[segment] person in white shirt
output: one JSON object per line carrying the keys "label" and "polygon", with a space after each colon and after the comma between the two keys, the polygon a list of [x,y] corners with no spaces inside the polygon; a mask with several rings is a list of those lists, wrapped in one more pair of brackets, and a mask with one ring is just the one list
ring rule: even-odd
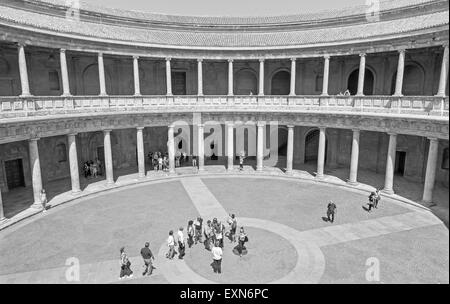
{"label": "person in white shirt", "polygon": [[169,236],[167,240],[168,246],[169,247],[169,251],[166,255],[167,258],[172,259],[174,259],[173,258],[175,254],[175,248],[174,250],[175,244],[175,240],[173,235],[173,231],[171,229],[169,232]]}
{"label": "person in white shirt", "polygon": [[185,241],[183,231],[183,227],[180,227],[178,233],[178,240],[179,250],[179,254],[178,258],[182,260],[185,254]]}
{"label": "person in white shirt", "polygon": [[222,249],[219,247],[219,243],[220,242],[216,241],[211,251],[213,256],[213,267],[214,273],[221,273],[221,265],[223,253]]}

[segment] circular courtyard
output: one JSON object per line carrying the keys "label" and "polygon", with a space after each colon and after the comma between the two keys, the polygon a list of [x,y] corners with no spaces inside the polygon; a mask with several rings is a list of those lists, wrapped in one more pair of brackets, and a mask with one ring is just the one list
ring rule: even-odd
{"label": "circular courtyard", "polygon": [[[148,182],[111,190],[81,198],[50,209],[46,212],[24,220],[0,232],[0,283],[53,282],[68,283],[67,273],[74,260],[79,262],[79,283],[119,283],[119,247],[124,246],[131,259],[134,278],[120,281],[122,283],[376,283],[449,283],[449,236],[447,227],[433,215],[422,208],[384,197],[375,211],[367,212],[366,207],[368,193],[350,188],[303,180],[262,176],[258,177],[201,175],[194,177],[184,177],[161,181]],[[236,244],[224,241],[223,274],[214,274],[211,266],[212,256],[200,243],[188,249],[184,260],[168,260],[163,256],[167,250],[166,241],[169,230],[177,231],[180,226],[186,229],[187,221],[201,216],[206,220],[215,217],[223,221],[228,213],[237,214],[238,226],[244,226],[249,237],[248,254],[240,257],[231,252]],[[146,241],[150,241],[150,247],[156,257],[154,274],[149,277],[142,277],[143,263],[139,253]],[[338,205],[335,223],[326,222],[326,207],[330,199]]]}

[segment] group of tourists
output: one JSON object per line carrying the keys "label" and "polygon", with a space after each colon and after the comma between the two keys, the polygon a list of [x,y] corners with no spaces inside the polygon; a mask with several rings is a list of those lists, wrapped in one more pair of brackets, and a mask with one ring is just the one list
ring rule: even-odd
{"label": "group of tourists", "polygon": [[[148,157],[152,164],[154,171],[168,171],[169,169],[169,157],[167,152],[164,152],[164,154],[160,152],[148,152]],[[177,151],[175,155],[175,167],[179,167],[189,160],[189,156],[183,151]]]}
{"label": "group of tourists", "polygon": [[[171,229],[168,236],[167,243],[169,249],[165,257],[172,260],[178,253],[178,259],[183,259],[185,255],[186,245],[190,248],[194,245],[201,243],[203,244],[206,250],[211,251],[213,258],[213,263],[211,264],[215,273],[221,273],[221,268],[224,244],[224,239],[228,238],[231,244],[232,243],[236,242],[237,220],[235,214],[230,214],[227,222],[229,226],[229,230],[227,232],[225,225],[216,218],[212,220],[207,220],[205,224],[200,216],[195,221],[189,219],[186,230],[186,238],[185,236],[183,227],[179,228],[176,237]],[[238,245],[232,250],[241,257],[247,252],[246,250],[245,243],[248,242],[248,238],[244,230],[244,227],[241,227],[238,239]],[[178,246],[178,252],[174,249]]]}
{"label": "group of tourists", "polygon": [[83,165],[83,170],[85,179],[90,177],[95,178],[99,175],[102,175],[102,164],[100,160],[98,159],[97,159],[94,161],[90,160],[85,162]]}
{"label": "group of tourists", "polygon": [[[153,263],[155,258],[150,248],[150,243],[146,242],[144,246],[141,250],[140,253],[143,259],[145,268],[142,274],[144,276],[148,275],[148,276],[152,274],[154,268]],[[120,267],[121,265],[119,279],[132,278],[133,276],[133,272],[131,269],[131,262],[128,257],[125,251],[125,247],[121,247],[120,250]]]}

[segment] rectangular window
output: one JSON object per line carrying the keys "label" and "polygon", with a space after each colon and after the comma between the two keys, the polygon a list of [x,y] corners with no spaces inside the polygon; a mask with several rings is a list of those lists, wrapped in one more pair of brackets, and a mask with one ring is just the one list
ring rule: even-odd
{"label": "rectangular window", "polygon": [[51,70],[53,71],[49,71],[49,89],[53,91],[59,91],[60,89],[59,75],[57,71],[55,70]]}

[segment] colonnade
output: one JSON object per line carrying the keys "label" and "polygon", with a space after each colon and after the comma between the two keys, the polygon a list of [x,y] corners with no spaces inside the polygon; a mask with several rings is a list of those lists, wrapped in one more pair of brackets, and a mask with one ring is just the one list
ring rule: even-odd
{"label": "colonnade", "polygon": [[[18,44],[18,54],[19,70],[22,90],[21,97],[31,96],[30,92],[24,44]],[[449,48],[448,44],[443,44],[444,49],[440,75],[439,84],[436,96],[445,96],[445,89],[447,82],[449,63]],[[406,49],[400,49],[398,52],[398,62],[394,96],[402,96],[404,68],[405,66],[405,55]],[[65,49],[60,49],[60,60],[63,91],[63,96],[70,96],[70,88]],[[105,71],[104,67],[103,52],[97,53],[100,96],[107,96],[105,78]],[[366,53],[360,53],[360,57],[357,96],[363,96],[364,84],[364,77],[366,61]],[[328,96],[328,92],[330,55],[324,55],[322,92],[321,96]],[[139,56],[133,56],[134,96],[140,96],[139,61]],[[171,58],[165,58],[166,66],[166,96],[172,96],[171,63]],[[203,95],[203,57],[197,60],[197,71],[198,77],[197,81],[198,93],[199,97]],[[290,96],[295,96],[296,78],[296,58],[290,58],[291,62],[290,85]],[[258,96],[264,96],[264,72],[265,58],[259,58],[259,85]],[[233,59],[228,59],[228,96],[234,96],[233,79]]]}
{"label": "colonnade", "polygon": [[[40,160],[38,144],[39,138],[33,138],[28,140],[30,166],[34,201],[32,208],[41,208],[41,200],[40,195],[43,185],[42,181]],[[423,193],[423,202],[430,203],[432,201],[437,165],[439,140],[435,138],[429,138],[429,148]],[[69,133],[67,137],[70,173],[72,192],[75,195],[81,192],[77,151],[76,133]],[[394,180],[395,159],[397,140],[397,134],[389,132],[389,142],[387,154],[384,187],[382,191],[388,194],[394,194],[393,184]],[[113,169],[113,159],[111,143],[111,129],[105,129],[103,133],[103,137],[105,164],[106,186],[115,185]],[[347,183],[353,186],[358,184],[357,176],[358,172],[359,145],[360,129],[353,129],[349,177]],[[257,131],[256,172],[261,172],[264,168],[264,141],[266,121],[256,121]],[[325,178],[324,170],[325,162],[326,126],[319,126],[319,138],[317,168],[315,178],[319,180]],[[143,136],[144,126],[136,127],[137,145],[138,179],[146,178],[144,145]],[[234,168],[234,134],[235,122],[226,121],[227,143],[226,153],[227,157],[227,171],[232,172]],[[294,125],[287,125],[288,132],[287,141],[286,174],[291,175],[293,171],[294,147]],[[174,125],[170,124],[168,128],[168,139],[167,143],[169,163],[169,174],[175,174],[175,154]],[[204,124],[197,124],[198,135],[197,150],[198,170],[201,172],[205,170],[204,159]],[[1,194],[0,195],[0,221],[4,218]]]}

